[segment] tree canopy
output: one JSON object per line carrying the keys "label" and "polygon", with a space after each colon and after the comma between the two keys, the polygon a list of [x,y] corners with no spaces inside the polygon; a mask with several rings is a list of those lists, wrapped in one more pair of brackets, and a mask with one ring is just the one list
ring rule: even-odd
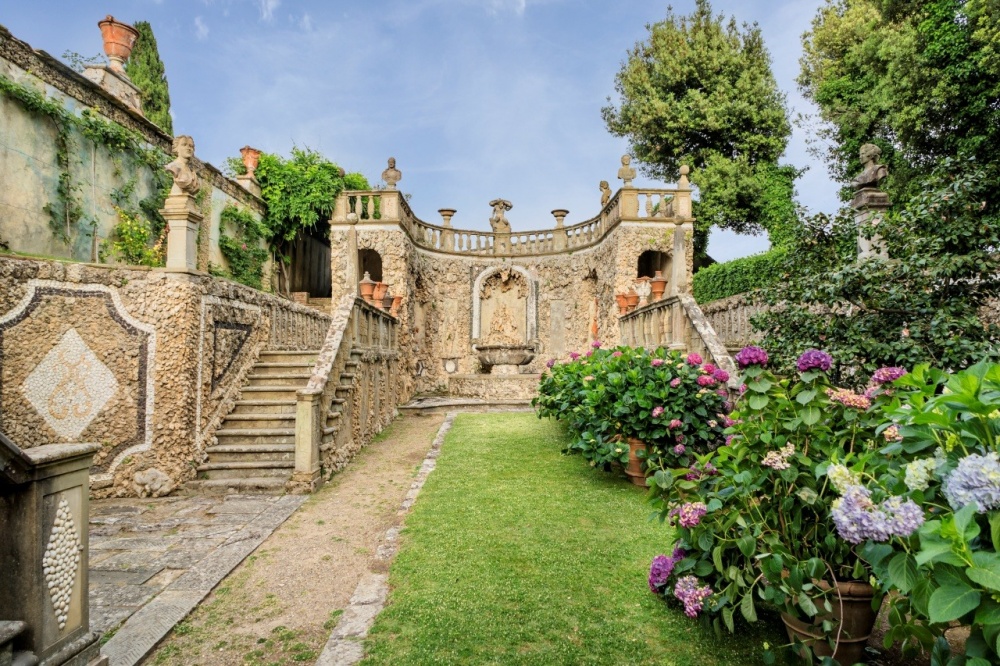
{"label": "tree canopy", "polygon": [[828,0],[815,17],[810,31],[803,36],[804,51],[798,83],[803,94],[817,104],[823,124],[819,135],[827,141],[826,157],[836,176],[845,181],[859,170],[858,149],[870,141],[880,146],[890,175],[883,188],[900,196],[915,191],[921,178],[931,172],[941,159],[953,156],[971,157],[983,166],[1000,160],[1000,0]]}
{"label": "tree canopy", "polygon": [[649,37],[633,46],[614,83],[620,100],[601,109],[609,132],[629,139],[632,152],[644,174],[666,181],[675,181],[683,163],[692,167],[691,181],[700,188],[695,212],[702,235],[714,224],[739,232],[760,233],[774,220],[767,218],[777,208],[789,213],[780,216],[784,224],[792,217],[792,184],[797,174],[794,168],[780,166],[777,161],[785,149],[791,131],[784,98],[772,75],[769,56],[757,25],[738,26],[735,19],[713,14],[708,0],[697,0],[695,11],[687,17],[669,11],[665,20],[647,26]]}
{"label": "tree canopy", "polygon": [[149,22],[145,21],[136,21],[133,27],[140,33],[135,46],[125,66],[126,73],[134,84],[140,89],[144,115],[168,134],[173,134],[169,92],[164,65],[159,55],[156,40]]}

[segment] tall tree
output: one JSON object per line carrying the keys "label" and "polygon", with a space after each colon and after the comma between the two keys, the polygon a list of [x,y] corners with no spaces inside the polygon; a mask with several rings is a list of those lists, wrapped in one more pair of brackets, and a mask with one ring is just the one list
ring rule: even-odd
{"label": "tall tree", "polygon": [[780,166],[777,161],[785,149],[791,130],[784,99],[771,72],[770,59],[757,25],[738,26],[734,18],[713,15],[709,0],[697,0],[693,14],[682,17],[670,11],[663,21],[647,26],[649,38],[636,44],[616,76],[615,87],[621,101],[601,109],[610,133],[627,138],[643,173],[669,182],[677,178],[681,164],[692,166],[692,182],[700,188],[695,212],[702,240],[712,224],[740,232],[759,233],[767,228],[769,210],[788,209],[793,194],[794,168]]}
{"label": "tall tree", "polygon": [[918,183],[945,157],[960,155],[973,158],[982,166],[1000,161],[1000,0],[828,0],[815,17],[810,31],[803,36],[804,53],[798,82],[803,94],[817,104],[824,124],[819,135],[827,140],[826,157],[834,173],[845,181],[859,170],[858,150],[863,143],[873,142],[881,146],[890,176],[884,187],[900,199],[918,189]]}
{"label": "tall tree", "polygon": [[147,118],[169,134],[173,135],[172,120],[170,114],[170,104],[169,91],[163,63],[159,55],[156,40],[149,22],[145,21],[138,21],[133,24],[139,35],[134,48],[125,66],[126,72],[141,93],[144,113]]}

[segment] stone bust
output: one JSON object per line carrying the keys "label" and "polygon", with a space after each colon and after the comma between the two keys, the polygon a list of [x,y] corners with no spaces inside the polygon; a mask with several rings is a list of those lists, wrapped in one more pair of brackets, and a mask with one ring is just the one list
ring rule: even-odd
{"label": "stone bust", "polygon": [[401,172],[396,167],[396,161],[394,157],[390,157],[388,160],[388,167],[382,172],[381,176],[382,180],[386,182],[388,189],[392,190],[396,189],[396,185],[402,178]]}
{"label": "stone bust", "polygon": [[631,158],[628,154],[621,156],[621,167],[618,171],[617,177],[622,180],[624,187],[632,187],[632,181],[636,175],[635,169],[630,166]]}
{"label": "stone bust", "polygon": [[489,205],[493,208],[493,214],[490,218],[490,223],[494,233],[510,233],[511,228],[509,223],[505,216],[505,212],[512,209],[512,203],[501,198],[492,200]]}
{"label": "stone bust", "polygon": [[876,163],[881,155],[881,149],[876,145],[868,143],[861,146],[859,153],[860,160],[862,164],[862,172],[851,182],[856,190],[873,187],[878,187],[879,182],[887,176],[887,169],[885,165]]}
{"label": "stone bust", "polygon": [[173,144],[173,151],[176,156],[175,160],[169,163],[164,167],[173,177],[173,184],[169,195],[196,195],[200,188],[200,180],[191,163],[195,150],[193,138],[187,135],[180,135],[175,138]]}
{"label": "stone bust", "polygon": [[599,186],[601,193],[601,205],[602,207],[606,205],[610,199],[611,195],[611,189],[607,180],[601,180]]}

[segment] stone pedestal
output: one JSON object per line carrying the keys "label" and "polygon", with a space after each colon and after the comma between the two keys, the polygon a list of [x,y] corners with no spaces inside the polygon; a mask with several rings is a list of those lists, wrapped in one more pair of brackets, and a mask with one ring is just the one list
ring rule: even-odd
{"label": "stone pedestal", "polygon": [[89,568],[88,553],[89,531],[89,471],[94,453],[100,448],[100,444],[71,444],[45,445],[22,450],[0,434],[0,548],[0,615],[3,620],[24,622],[28,627],[15,641],[15,650],[32,652],[44,666],[100,664],[98,634],[89,631]]}
{"label": "stone pedestal", "polygon": [[203,214],[199,211],[193,196],[186,194],[172,194],[167,198],[164,209],[160,211],[168,225],[166,268],[175,270],[197,272],[197,238],[199,226],[203,219]]}
{"label": "stone pedestal", "polygon": [[253,175],[247,174],[236,175],[237,182],[246,190],[257,197],[261,197],[262,191],[259,183]]}
{"label": "stone pedestal", "polygon": [[852,200],[851,205],[854,211],[855,223],[858,229],[857,244],[859,261],[867,258],[876,257],[888,258],[888,254],[878,234],[873,235],[869,240],[862,231],[867,227],[875,227],[882,222],[891,203],[886,193],[874,187],[867,187],[858,190]]}
{"label": "stone pedestal", "polygon": [[134,111],[143,115],[140,90],[128,78],[123,72],[119,72],[106,65],[88,65],[83,72],[83,76],[101,87]]}

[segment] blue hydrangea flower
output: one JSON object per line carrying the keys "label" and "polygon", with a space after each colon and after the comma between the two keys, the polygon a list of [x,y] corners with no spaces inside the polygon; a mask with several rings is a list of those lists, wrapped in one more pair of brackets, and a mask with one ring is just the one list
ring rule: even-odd
{"label": "blue hydrangea flower", "polygon": [[971,454],[961,459],[956,467],[945,480],[943,490],[949,504],[956,512],[971,503],[975,503],[980,513],[1000,507],[1000,456],[994,451],[987,455]]}

